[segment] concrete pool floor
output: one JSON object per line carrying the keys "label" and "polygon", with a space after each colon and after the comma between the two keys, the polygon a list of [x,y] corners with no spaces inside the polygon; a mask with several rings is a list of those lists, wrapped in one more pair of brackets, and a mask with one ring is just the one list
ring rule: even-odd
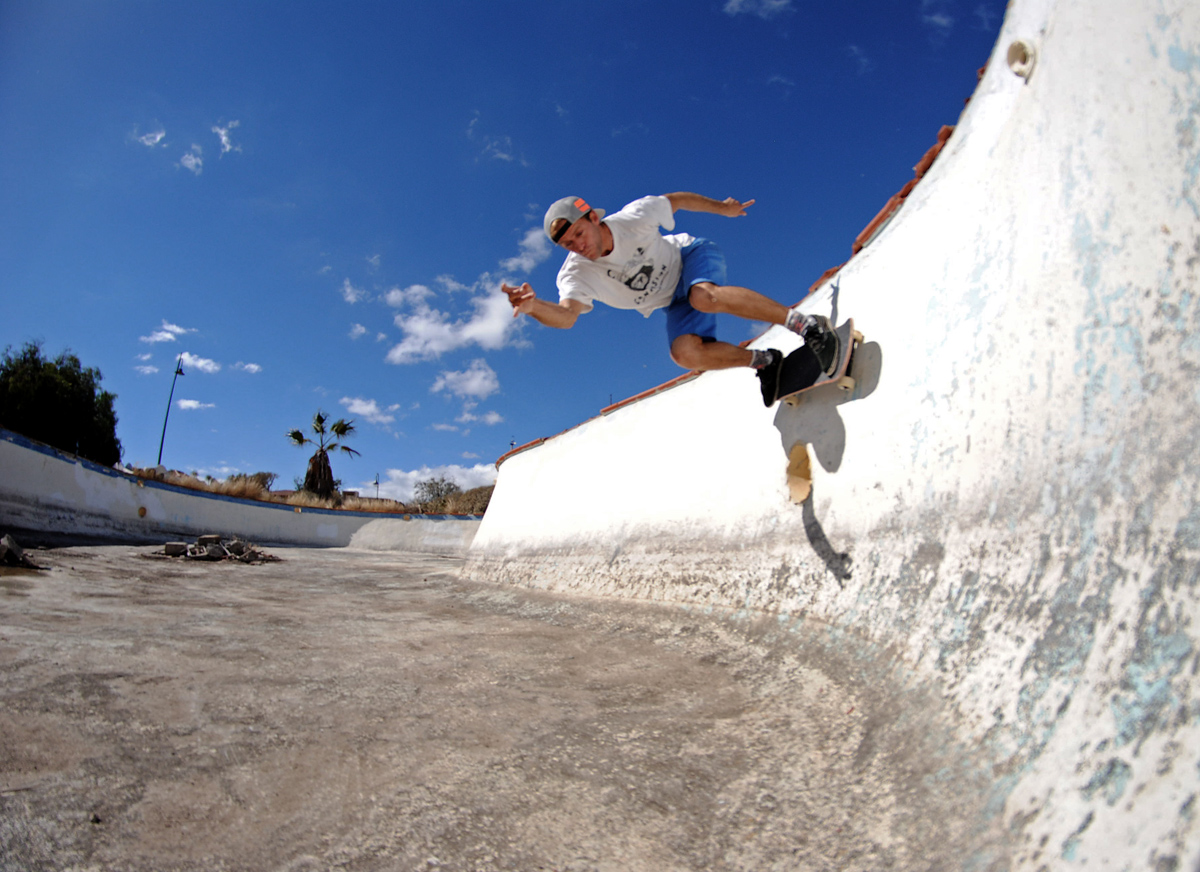
{"label": "concrete pool floor", "polygon": [[1005,868],[1004,839],[985,814],[992,778],[986,762],[952,742],[952,721],[935,692],[889,688],[888,668],[840,661],[777,622],[724,619],[674,607],[557,597],[463,580],[460,559],[349,550],[266,549],[283,560],[254,566],[152,558],[152,547],[90,546],[30,551],[42,571],[5,571],[0,589],[0,870],[250,870],[777,870]]}

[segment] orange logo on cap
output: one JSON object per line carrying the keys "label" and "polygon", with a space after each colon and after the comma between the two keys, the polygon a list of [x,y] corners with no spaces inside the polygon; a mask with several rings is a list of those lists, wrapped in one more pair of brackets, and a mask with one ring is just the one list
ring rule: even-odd
{"label": "orange logo on cap", "polygon": [[591,207],[582,198],[578,198],[574,201],[573,205],[582,212],[586,212],[591,211]]}

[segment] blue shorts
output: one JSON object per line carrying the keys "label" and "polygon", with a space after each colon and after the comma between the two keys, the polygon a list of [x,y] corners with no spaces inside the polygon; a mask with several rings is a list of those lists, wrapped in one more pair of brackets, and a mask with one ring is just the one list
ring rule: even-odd
{"label": "blue shorts", "polygon": [[692,243],[681,249],[682,273],[674,293],[672,301],[666,309],[668,342],[672,344],[681,335],[694,334],[706,342],[716,341],[717,318],[715,314],[700,312],[692,307],[688,298],[693,285],[703,282],[711,282],[717,285],[726,285],[726,264],[724,256],[715,243],[705,239],[695,239]]}

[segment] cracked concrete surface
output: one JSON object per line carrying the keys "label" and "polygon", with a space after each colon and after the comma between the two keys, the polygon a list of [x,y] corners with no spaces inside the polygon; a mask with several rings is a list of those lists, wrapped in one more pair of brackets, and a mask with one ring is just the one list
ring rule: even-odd
{"label": "cracked concrete surface", "polygon": [[284,561],[260,566],[185,563],[150,558],[146,547],[102,546],[33,551],[44,572],[8,572],[0,578],[0,864],[2,870],[502,870],[944,869],[1004,867],[1003,839],[986,826],[987,764],[954,745],[936,693],[901,688],[877,665],[831,662],[826,648],[797,631],[670,608],[558,597],[462,580],[458,559],[347,551],[273,549]]}

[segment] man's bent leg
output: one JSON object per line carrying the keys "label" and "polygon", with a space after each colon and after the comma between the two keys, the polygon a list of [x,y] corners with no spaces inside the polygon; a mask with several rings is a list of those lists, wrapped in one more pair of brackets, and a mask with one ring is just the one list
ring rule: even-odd
{"label": "man's bent leg", "polygon": [[788,310],[785,306],[753,290],[739,286],[717,285],[711,282],[701,282],[692,286],[689,292],[689,300],[693,308],[703,312],[715,314],[728,314],[743,318],[781,325],[786,321]]}
{"label": "man's bent leg", "polygon": [[717,285],[711,282],[699,282],[689,291],[689,303],[699,312],[715,314],[728,314],[781,325],[800,336],[816,355],[826,373],[832,372],[840,353],[840,344],[832,325],[826,317],[802,313],[797,309],[790,310],[775,301],[749,289],[737,286]]}
{"label": "man's bent leg", "polygon": [[754,354],[751,350],[719,341],[706,342],[695,334],[687,334],[677,337],[671,344],[671,357],[680,366],[689,370],[712,370],[751,366]]}

